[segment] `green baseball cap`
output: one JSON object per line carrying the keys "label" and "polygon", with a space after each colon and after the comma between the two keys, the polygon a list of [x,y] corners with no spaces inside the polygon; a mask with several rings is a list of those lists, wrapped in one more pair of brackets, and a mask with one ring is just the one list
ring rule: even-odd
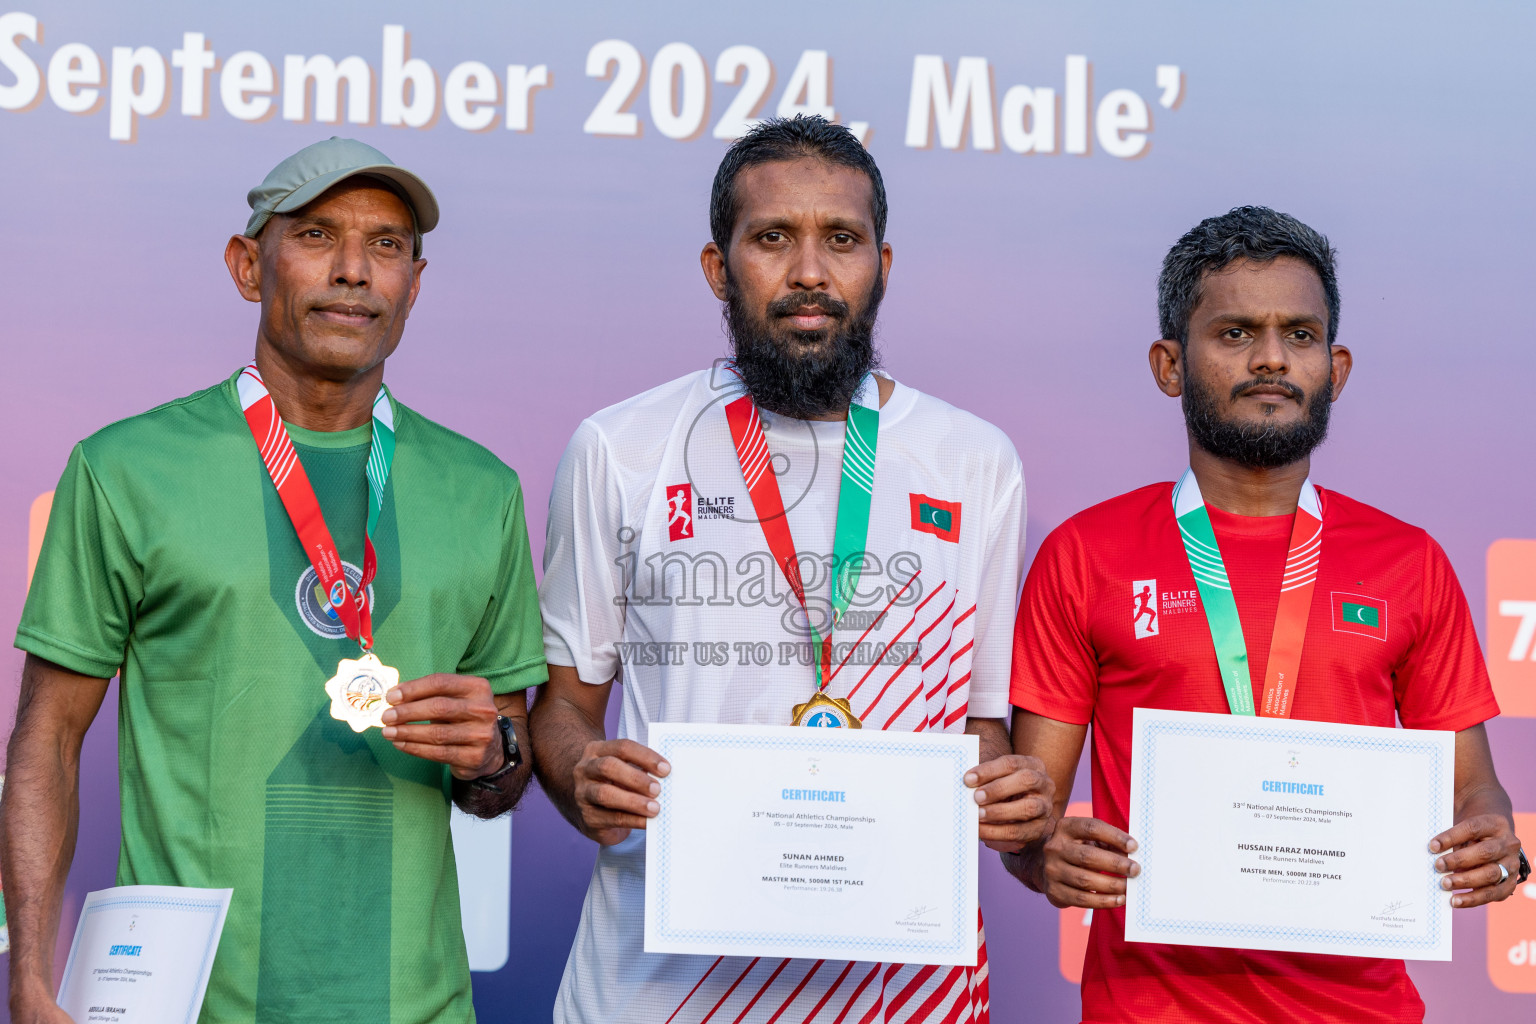
{"label": "green baseball cap", "polygon": [[414,249],[418,257],[421,249],[421,235],[432,230],[440,220],[436,197],[421,178],[396,164],[380,151],[357,140],[332,137],[302,149],[280,162],[258,186],[249,191],[247,200],[253,211],[243,234],[255,238],[273,214],[292,212],[310,203],[339,182],[360,175],[381,179],[394,187],[410,208],[415,220],[416,235]]}

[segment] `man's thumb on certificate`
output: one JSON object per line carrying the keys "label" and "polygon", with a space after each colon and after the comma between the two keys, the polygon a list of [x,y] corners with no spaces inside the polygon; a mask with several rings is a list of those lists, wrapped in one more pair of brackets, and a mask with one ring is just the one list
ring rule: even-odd
{"label": "man's thumb on certificate", "polygon": [[1040,863],[1039,888],[1055,906],[1106,909],[1125,905],[1126,878],[1139,876],[1141,866],[1129,857],[1139,846],[1130,835],[1100,820],[1092,818],[1062,818],[1045,845]]}
{"label": "man's thumb on certificate", "polygon": [[603,845],[612,845],[622,841],[633,828],[645,829],[648,821],[659,813],[660,779],[668,775],[672,768],[657,752],[632,740],[589,741],[576,768],[575,797],[582,831]]}
{"label": "man's thumb on certificate", "polygon": [[1055,791],[1054,783],[1039,757],[1010,754],[989,760],[968,771],[964,777],[965,784],[975,790],[974,798],[979,806],[980,838],[989,848],[1006,853],[1016,853],[1049,832]]}

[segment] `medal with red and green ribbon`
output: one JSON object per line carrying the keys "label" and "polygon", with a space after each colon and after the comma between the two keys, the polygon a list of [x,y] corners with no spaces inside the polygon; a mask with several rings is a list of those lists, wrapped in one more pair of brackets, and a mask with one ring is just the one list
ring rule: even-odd
{"label": "medal with red and green ribbon", "polygon": [[[1223,685],[1231,714],[1255,715],[1245,639],[1228,576],[1198,483],[1190,468],[1173,489],[1174,512],[1214,644]],[[1265,682],[1258,714],[1267,717],[1289,717],[1292,711],[1300,659],[1321,556],[1322,515],[1317,491],[1308,478],[1303,484],[1294,519],[1267,666]]]}
{"label": "medal with red and green ribbon", "polygon": [[395,448],[392,407],[387,389],[381,385],[372,408],[372,443],[365,470],[369,491],[362,574],[355,592],[348,586],[342,561],[313,489],[284,424],[255,364],[244,367],[236,383],[244,415],[269,475],[331,607],[344,626],[347,637],[357,641],[365,653],[374,646],[368,591],[377,571],[377,559],[372,539],[382,508]]}
{"label": "medal with red and green ribbon", "polygon": [[398,671],[382,664],[373,652],[372,609],[367,595],[378,568],[372,537],[381,513],[395,448],[393,409],[387,389],[382,385],[373,402],[371,447],[365,469],[369,492],[364,542],[364,564],[355,593],[348,587],[344,566],[313,489],[287,429],[255,364],[243,368],[236,385],[243,412],[265,467],[324,591],[329,606],[344,625],[347,637],[357,641],[363,650],[360,659],[340,659],[336,673],[325,685],[332,718],[348,723],[355,732],[382,726],[381,714],[387,706],[386,695],[398,682]]}
{"label": "medal with red and green ribbon", "polygon": [[726,404],[725,410],[747,491],[773,557],[805,613],[814,656],[816,690],[811,700],[794,708],[793,724],[860,727],[846,700],[827,696],[825,691],[831,675],[832,636],[858,585],[870,518],[879,427],[879,397],[874,375],[866,375],[849,407],[842,461],[834,544],[829,621],[823,638],[807,601],[800,564],[757,407],[750,397],[745,395]]}

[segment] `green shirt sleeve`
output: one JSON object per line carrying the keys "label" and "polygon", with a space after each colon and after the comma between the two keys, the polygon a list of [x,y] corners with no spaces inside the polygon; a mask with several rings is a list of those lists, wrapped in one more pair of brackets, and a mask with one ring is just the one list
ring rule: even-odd
{"label": "green shirt sleeve", "polygon": [[459,673],[487,678],[496,694],[511,693],[542,684],[547,680],[541,622],[520,484],[516,484],[503,516],[499,564],[495,588],[482,619],[458,667]]}
{"label": "green shirt sleeve", "polygon": [[69,670],[97,678],[110,678],[118,672],[143,594],[142,568],[132,553],[109,500],[89,465],[83,445],[75,446],[54,495],[45,536],[18,630],[15,646]]}

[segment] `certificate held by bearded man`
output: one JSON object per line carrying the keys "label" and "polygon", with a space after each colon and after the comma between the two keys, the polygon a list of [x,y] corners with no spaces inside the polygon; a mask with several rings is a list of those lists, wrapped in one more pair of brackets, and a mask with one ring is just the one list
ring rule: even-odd
{"label": "certificate held by bearded man", "polygon": [[1242,715],[1205,714],[1136,708],[1134,714],[1129,831],[1137,841],[1141,873],[1128,881],[1125,934],[1132,941],[1422,960],[1451,960],[1451,893],[1441,888],[1428,841],[1453,823],[1454,734]]}
{"label": "certificate held by bearded man", "polygon": [[976,735],[762,726],[652,723],[648,743],[672,766],[659,794],[660,811],[646,829],[646,952],[785,957],[975,966],[977,958],[978,807],[962,776],[980,759]]}

